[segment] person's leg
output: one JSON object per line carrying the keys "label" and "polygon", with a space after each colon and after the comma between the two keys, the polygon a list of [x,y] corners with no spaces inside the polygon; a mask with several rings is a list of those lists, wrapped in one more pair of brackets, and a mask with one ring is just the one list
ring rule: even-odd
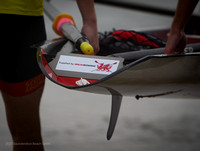
{"label": "person's leg", "polygon": [[[2,32],[2,41],[1,54],[0,65],[1,69],[0,80],[0,87],[3,98],[5,103],[7,119],[11,135],[13,139],[13,145],[14,151],[44,151],[42,143],[40,123],[39,112],[39,108],[40,100],[42,95],[44,84],[45,79],[39,68],[37,63],[36,54],[37,48],[33,48],[32,45],[36,44],[45,40],[46,36],[44,26],[44,21],[42,16],[38,17],[25,16],[15,15],[8,15],[0,14],[0,18],[4,20],[4,24],[0,24],[0,30],[10,31],[8,33]],[[16,21],[13,25],[13,20]]]}
{"label": "person's leg", "polygon": [[14,97],[2,92],[2,94],[4,101],[5,105],[8,124],[13,140],[13,150],[16,151],[44,151],[43,147],[41,135],[40,120],[39,113],[39,109],[40,99],[43,91],[43,87],[40,88],[34,92],[28,95],[20,97]]}

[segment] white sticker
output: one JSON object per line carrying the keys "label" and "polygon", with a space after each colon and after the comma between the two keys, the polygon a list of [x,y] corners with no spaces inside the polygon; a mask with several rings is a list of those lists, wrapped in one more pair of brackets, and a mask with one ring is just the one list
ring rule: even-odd
{"label": "white sticker", "polygon": [[56,69],[57,70],[67,71],[76,72],[88,73],[95,74],[103,74],[108,75],[116,71],[118,67],[120,61],[118,60],[96,59],[98,58],[88,58],[84,57],[70,56],[61,55],[57,64]]}
{"label": "white sticker", "polygon": [[81,78],[80,80],[76,81],[76,84],[79,86],[81,86],[86,85],[91,83],[85,79]]}

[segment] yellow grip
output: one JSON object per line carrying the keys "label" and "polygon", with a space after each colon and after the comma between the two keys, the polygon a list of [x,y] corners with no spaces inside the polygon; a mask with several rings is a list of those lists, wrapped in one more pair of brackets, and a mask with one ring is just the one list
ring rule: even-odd
{"label": "yellow grip", "polygon": [[94,54],[94,50],[92,46],[87,42],[83,42],[82,44],[81,42],[80,48],[83,53],[87,55],[91,55]]}

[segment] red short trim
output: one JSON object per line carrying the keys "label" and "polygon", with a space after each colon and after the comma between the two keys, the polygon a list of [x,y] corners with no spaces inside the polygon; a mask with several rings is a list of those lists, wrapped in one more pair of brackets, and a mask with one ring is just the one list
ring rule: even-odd
{"label": "red short trim", "polygon": [[18,97],[22,96],[26,96],[26,95],[30,94],[35,91],[39,88],[43,86],[44,86],[45,78],[46,77],[42,74],[40,74],[38,75],[33,78],[22,82],[14,83],[10,83],[0,80],[0,90],[5,93],[11,96]]}

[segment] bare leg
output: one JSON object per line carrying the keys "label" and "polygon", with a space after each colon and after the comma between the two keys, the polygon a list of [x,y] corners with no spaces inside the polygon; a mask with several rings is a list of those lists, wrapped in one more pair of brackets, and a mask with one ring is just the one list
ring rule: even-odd
{"label": "bare leg", "polygon": [[6,112],[8,124],[13,140],[13,150],[16,151],[43,151],[44,149],[42,144],[41,131],[40,123],[39,110],[40,101],[42,94],[43,90],[43,86],[42,88],[40,88],[34,92],[28,95],[20,97],[13,97],[6,94],[2,92],[2,94],[4,101],[6,109]]}

